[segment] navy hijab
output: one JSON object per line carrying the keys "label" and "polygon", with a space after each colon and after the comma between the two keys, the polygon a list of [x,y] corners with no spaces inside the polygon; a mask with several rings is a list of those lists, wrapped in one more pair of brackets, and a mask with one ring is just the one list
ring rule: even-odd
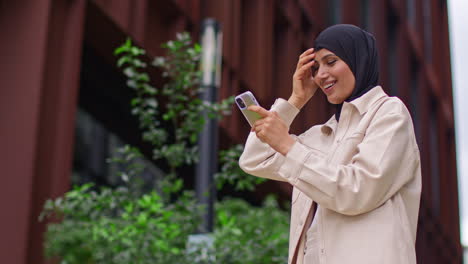
{"label": "navy hijab", "polygon": [[[378,58],[376,41],[373,35],[362,29],[356,26],[347,24],[339,24],[327,28],[319,34],[315,41],[314,50],[315,52],[323,48],[331,51],[343,60],[350,68],[356,80],[354,89],[351,95],[344,101],[349,102],[361,96],[366,93],[378,84],[379,75],[378,66]],[[335,117],[338,122],[339,120],[342,104],[338,104]]]}

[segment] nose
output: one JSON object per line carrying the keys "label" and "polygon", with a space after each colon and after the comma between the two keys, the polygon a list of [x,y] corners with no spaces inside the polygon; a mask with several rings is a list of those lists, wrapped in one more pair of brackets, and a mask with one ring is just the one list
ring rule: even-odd
{"label": "nose", "polygon": [[320,67],[317,71],[317,72],[314,78],[317,83],[317,84],[321,85],[328,77],[328,70],[324,69],[326,67]]}

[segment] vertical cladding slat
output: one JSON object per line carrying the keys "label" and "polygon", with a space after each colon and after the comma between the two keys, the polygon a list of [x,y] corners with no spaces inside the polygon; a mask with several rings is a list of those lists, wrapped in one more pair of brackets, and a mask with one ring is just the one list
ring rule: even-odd
{"label": "vertical cladding slat", "polygon": [[[189,14],[191,21],[191,23],[195,25],[195,27],[197,27],[196,25],[198,25],[200,21],[201,9],[201,1],[203,0],[193,0],[189,2]],[[196,28],[194,29],[194,31],[198,33]]]}
{"label": "vertical cladding slat", "polygon": [[415,31],[420,33],[420,37],[423,37],[424,29],[424,9],[423,5],[426,0],[415,0],[416,21],[415,30]]}
{"label": "vertical cladding slat", "polygon": [[44,65],[41,98],[39,116],[39,132],[37,136],[38,147],[36,152],[35,171],[33,182],[34,189],[32,199],[29,235],[30,233],[28,263],[43,263],[43,234],[45,230],[45,223],[38,223],[38,218],[46,199],[62,195],[69,187],[72,162],[77,95],[79,87],[79,75],[80,71],[86,1],[75,1],[71,2],[53,1],[49,21],[46,54],[46,59]]}
{"label": "vertical cladding slat", "polygon": [[[233,69],[236,74],[235,78],[238,79],[240,76],[239,72],[240,70],[241,50],[240,52],[241,46],[242,41],[246,41],[241,38],[241,22],[242,16],[241,5],[241,1],[233,1],[233,6],[232,10],[233,16],[232,22],[233,28],[232,51],[233,63]],[[238,85],[237,88],[238,90]]]}
{"label": "vertical cladding slat", "polygon": [[397,48],[398,65],[397,69],[398,73],[397,92],[397,96],[402,99],[404,103],[408,105],[409,100],[408,93],[410,87],[409,85],[410,81],[409,77],[410,67],[411,62],[409,50],[409,44],[404,25],[402,22],[398,28],[397,33],[398,37]]}
{"label": "vertical cladding slat", "polygon": [[96,0],[92,0],[93,3],[104,13],[108,16],[122,29],[126,32],[131,31],[131,21],[133,6],[133,1],[118,1]]}
{"label": "vertical cladding slat", "polygon": [[173,1],[149,1],[147,11],[147,17],[145,27],[145,41],[144,46],[148,53],[153,56],[160,56],[163,54],[163,50],[161,44],[175,38],[174,29],[180,15],[180,11],[174,3]]}
{"label": "vertical cladding slat", "polygon": [[359,0],[343,0],[341,1],[342,9],[341,7],[342,14],[341,14],[343,18],[341,22],[349,24],[359,25]]}
{"label": "vertical cladding slat", "polygon": [[[426,88],[427,89],[421,89],[421,95],[419,100],[420,106],[421,129],[422,133],[421,144],[419,145],[420,151],[420,155],[422,166],[422,199],[430,200],[432,187],[431,188],[431,184],[430,177],[426,177],[431,173],[428,171],[430,166],[430,149],[428,145],[430,140],[429,133],[430,129],[429,125],[430,121],[430,108],[429,99],[431,95],[430,90]],[[421,87],[428,87],[428,80],[422,77]]]}
{"label": "vertical cladding slat", "polygon": [[225,1],[222,8],[219,12],[223,14],[223,20],[221,23],[223,34],[223,48],[222,46],[223,51],[224,67],[231,69],[233,62],[232,63],[233,58],[232,53],[233,55],[233,43],[234,45],[233,28],[233,1]]}
{"label": "vertical cladding slat", "polygon": [[147,24],[146,20],[148,15],[147,8],[148,10],[148,0],[138,0],[140,1],[136,1],[131,9],[131,11],[129,31],[132,32],[132,36],[138,43],[142,43],[143,44],[145,40],[146,24]]}
{"label": "vertical cladding slat", "polygon": [[[439,23],[442,24],[441,29],[442,50],[441,52],[443,61],[443,65],[451,65],[450,46],[450,42],[448,20],[448,15],[447,6],[445,3],[441,11],[441,18],[439,19]],[[442,67],[442,82],[444,86],[452,87],[452,82],[451,67]],[[452,106],[453,104],[453,98],[452,89],[444,89],[443,98]],[[450,116],[446,116],[447,119],[453,119],[453,115],[448,115]]]}
{"label": "vertical cladding slat", "polygon": [[240,66],[239,71],[241,80],[245,82],[253,88],[253,92],[259,96],[258,91],[258,86],[251,82],[252,77],[255,67],[256,62],[253,56],[251,56],[251,52],[254,48],[254,44],[256,43],[254,27],[255,27],[255,23],[254,19],[256,15],[253,11],[254,7],[252,6],[258,1],[251,1],[245,0],[241,2],[240,39]]}
{"label": "vertical cladding slat", "polygon": [[268,90],[271,86],[271,81],[272,59],[270,55],[272,46],[272,40],[273,8],[269,0],[250,1],[244,0],[242,3],[242,12],[241,39],[245,40],[241,44],[241,71],[242,79],[251,90],[258,96],[260,100],[267,100],[266,104],[271,104],[273,95]]}
{"label": "vertical cladding slat", "polygon": [[[440,1],[433,1],[433,8],[432,8],[434,16],[432,17],[436,18],[436,21],[433,21],[433,31],[432,31],[434,38],[433,44],[433,48],[436,52],[434,54],[432,66],[435,73],[435,77],[439,82],[442,81],[443,76],[440,75],[443,71],[442,67],[446,66],[441,64],[443,63],[442,59],[442,54],[441,50],[442,48],[441,33],[440,35],[442,23],[439,21],[441,16],[440,9],[435,3]],[[434,86],[436,95],[441,99],[440,83],[436,83],[438,84]]]}
{"label": "vertical cladding slat", "polygon": [[28,243],[30,236],[28,231],[30,223],[34,189],[33,180],[35,173],[35,161],[37,157],[38,147],[37,136],[41,125],[39,119],[40,102],[44,88],[41,84],[44,78],[43,74],[46,57],[48,26],[48,19],[52,2],[48,0],[40,1],[18,2],[15,1],[1,4],[0,13],[0,29],[5,36],[0,43],[0,56],[2,60],[0,67],[0,77],[3,87],[0,91],[0,118],[2,122],[0,130],[0,141],[3,150],[0,155],[0,166],[2,170],[2,183],[0,187],[0,206],[3,212],[0,222],[0,258],[2,263],[28,264]]}
{"label": "vertical cladding slat", "polygon": [[388,44],[388,38],[387,29],[390,25],[387,24],[388,11],[384,2],[385,1],[374,1],[372,4],[371,10],[372,11],[368,12],[373,14],[371,18],[372,29],[371,33],[374,34],[378,44],[379,62],[379,70],[380,68],[379,76],[380,82],[383,86],[385,90],[389,90],[390,82],[388,72],[388,56],[386,56],[389,49]]}

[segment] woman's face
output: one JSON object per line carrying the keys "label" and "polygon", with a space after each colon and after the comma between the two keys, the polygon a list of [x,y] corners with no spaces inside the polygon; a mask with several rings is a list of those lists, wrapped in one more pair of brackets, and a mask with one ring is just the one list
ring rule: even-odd
{"label": "woman's face", "polygon": [[333,104],[340,104],[352,94],[355,86],[355,78],[349,66],[340,58],[329,50],[323,48],[315,53],[315,62],[312,67],[312,74],[316,83],[326,95],[329,102]]}

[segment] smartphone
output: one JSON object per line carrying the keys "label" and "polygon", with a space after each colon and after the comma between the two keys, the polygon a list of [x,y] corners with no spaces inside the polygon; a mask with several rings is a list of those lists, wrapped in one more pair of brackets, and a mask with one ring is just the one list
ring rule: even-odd
{"label": "smartphone", "polygon": [[251,127],[253,127],[254,123],[258,120],[262,118],[263,117],[259,114],[255,112],[246,109],[251,105],[259,105],[256,99],[253,94],[249,91],[247,91],[235,97],[235,101],[241,112],[242,112],[244,116],[247,120]]}

